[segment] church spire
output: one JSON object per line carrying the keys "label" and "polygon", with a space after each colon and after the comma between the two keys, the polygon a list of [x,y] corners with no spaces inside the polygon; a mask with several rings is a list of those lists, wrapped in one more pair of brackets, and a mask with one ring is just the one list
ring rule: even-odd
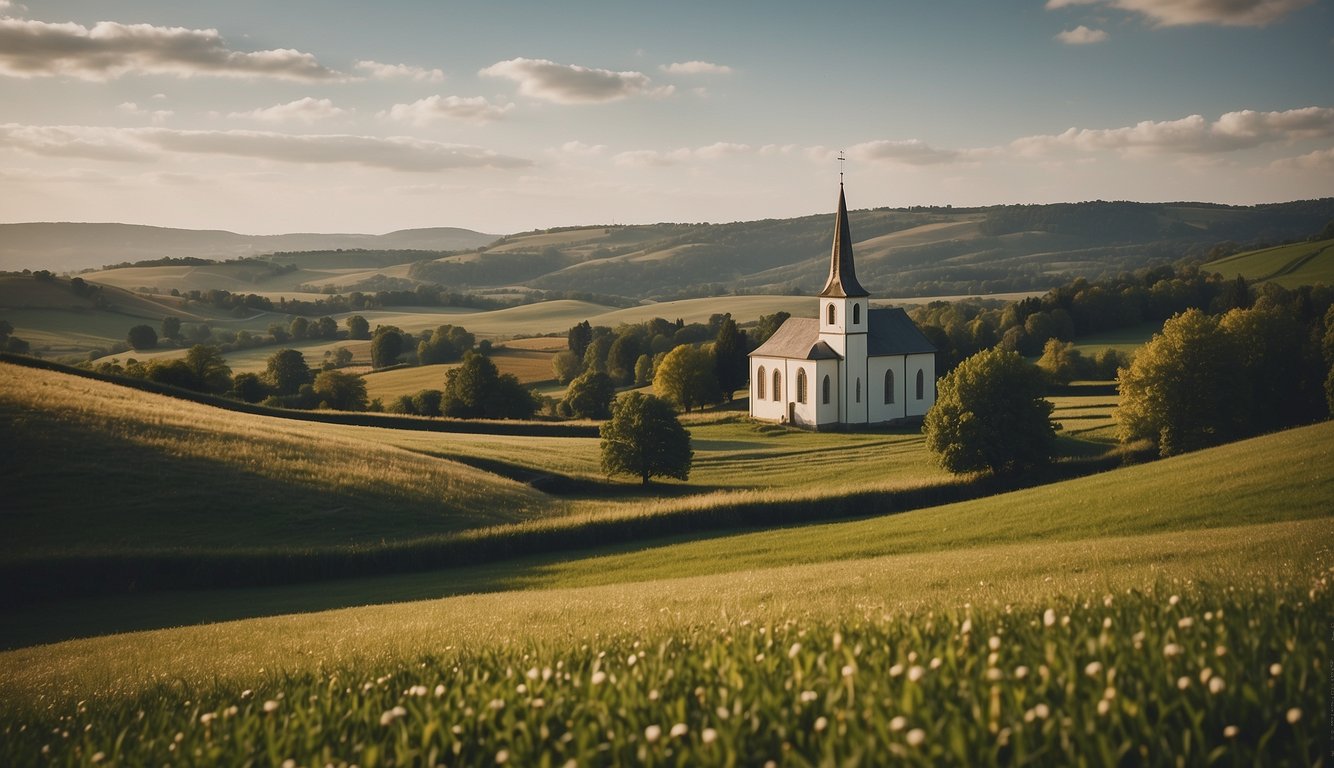
{"label": "church spire", "polygon": [[857,280],[854,267],[852,241],[843,186],[840,181],[840,190],[831,258],[830,272],[826,285],[819,295],[823,297],[865,297],[870,295]]}

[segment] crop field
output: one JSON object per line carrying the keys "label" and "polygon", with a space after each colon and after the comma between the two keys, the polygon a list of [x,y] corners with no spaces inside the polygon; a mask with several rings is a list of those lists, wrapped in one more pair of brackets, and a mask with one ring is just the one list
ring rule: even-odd
{"label": "crop field", "polygon": [[1323,283],[1328,286],[1334,284],[1334,239],[1312,242],[1301,242],[1237,254],[1205,264],[1202,268],[1221,273],[1229,277],[1240,275],[1253,282],[1274,282],[1287,288]]}
{"label": "crop field", "polygon": [[[369,397],[380,398],[385,404],[402,395],[411,395],[425,389],[443,389],[446,372],[460,364],[448,363],[370,372],[363,375]],[[507,373],[515,375],[521,383],[530,385],[554,381],[551,360],[553,353],[535,349],[511,348],[508,342],[503,346],[493,347],[490,357],[501,374]],[[369,363],[369,342],[358,342],[366,347],[366,353],[353,358],[355,362],[362,357]],[[308,362],[316,362],[313,358],[308,357]]]}
{"label": "crop field", "polygon": [[[224,358],[234,374],[245,372],[259,373],[266,370],[268,358],[281,349],[295,349],[302,353],[308,365],[317,370],[327,354],[344,347],[353,353],[352,366],[367,366],[371,365],[370,342],[365,340],[346,340],[330,341],[326,339],[314,340],[290,340],[281,344],[272,344],[230,351],[224,354]],[[147,351],[128,351],[103,357],[98,360],[126,360],[132,358],[141,362],[184,358],[188,351],[188,346]]]}
{"label": "crop field", "polygon": [[[1116,442],[1114,412],[1120,399],[1114,390],[1109,394],[1078,394],[1051,396],[1047,398],[1054,406],[1051,419],[1060,426],[1060,435],[1098,442]],[[1090,382],[1096,387],[1113,387],[1115,382]]]}

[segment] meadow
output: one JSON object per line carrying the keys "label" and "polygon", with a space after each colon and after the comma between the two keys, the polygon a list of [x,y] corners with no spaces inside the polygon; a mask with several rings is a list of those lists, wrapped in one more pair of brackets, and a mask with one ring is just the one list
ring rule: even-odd
{"label": "meadow", "polygon": [[1203,269],[1218,272],[1229,277],[1242,276],[1252,282],[1274,282],[1286,288],[1295,288],[1303,285],[1334,284],[1334,240],[1322,240],[1301,242],[1235,254],[1203,265]]}

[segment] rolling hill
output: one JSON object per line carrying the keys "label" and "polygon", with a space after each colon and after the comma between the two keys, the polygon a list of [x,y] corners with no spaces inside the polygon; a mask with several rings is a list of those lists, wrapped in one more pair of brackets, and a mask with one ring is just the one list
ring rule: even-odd
{"label": "rolling hill", "polygon": [[1204,268],[1230,277],[1241,276],[1250,282],[1273,282],[1287,288],[1320,283],[1334,286],[1334,238],[1285,245],[1243,252],[1207,263]]}

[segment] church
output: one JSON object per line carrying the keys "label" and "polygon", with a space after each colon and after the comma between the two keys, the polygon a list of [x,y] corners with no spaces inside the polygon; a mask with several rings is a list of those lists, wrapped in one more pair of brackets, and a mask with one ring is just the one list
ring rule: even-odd
{"label": "church", "polygon": [[819,429],[920,419],[935,402],[935,348],[902,309],[870,308],[869,294],[857,280],[845,197],[841,182],[828,281],[819,295],[818,318],[789,318],[767,341],[750,354],[750,414],[752,418]]}

